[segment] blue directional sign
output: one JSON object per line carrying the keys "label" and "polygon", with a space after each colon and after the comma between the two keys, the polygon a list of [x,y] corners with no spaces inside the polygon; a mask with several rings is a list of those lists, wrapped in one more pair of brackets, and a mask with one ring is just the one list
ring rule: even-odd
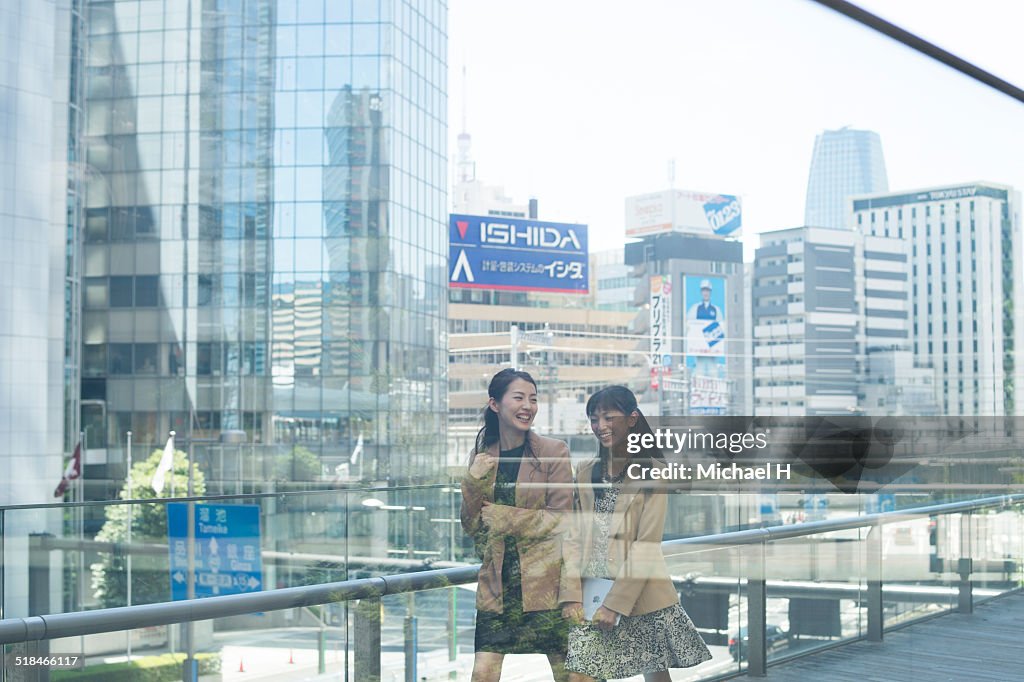
{"label": "blue directional sign", "polygon": [[[262,573],[260,547],[260,509],[258,505],[217,505],[195,504],[195,542],[194,562],[195,576],[195,597],[204,597],[258,591],[262,589]],[[184,503],[169,503],[167,507],[168,525],[168,543],[170,558],[170,582],[173,601],[187,599],[187,546],[188,538],[187,525],[188,505]]]}
{"label": "blue directional sign", "polygon": [[451,215],[449,226],[449,286],[455,288],[477,288],[500,290],[575,293],[588,293],[589,284],[587,229],[585,225],[557,223],[492,216]]}
{"label": "blue directional sign", "polygon": [[865,510],[866,513],[881,513],[895,511],[895,496],[891,493],[877,493],[877,494],[866,495]]}

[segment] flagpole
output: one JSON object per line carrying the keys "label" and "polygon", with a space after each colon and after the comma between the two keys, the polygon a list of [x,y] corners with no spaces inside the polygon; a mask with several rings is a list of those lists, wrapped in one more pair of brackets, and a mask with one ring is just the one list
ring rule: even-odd
{"label": "flagpole", "polygon": [[[171,485],[171,498],[175,497],[175,476],[173,460],[174,458],[174,449],[178,446],[174,441],[176,432],[172,429],[169,433],[169,443],[171,447],[171,463],[170,467]],[[171,625],[167,626],[169,648],[172,654],[176,653],[177,645],[177,637],[179,626],[175,624]],[[162,495],[162,490],[157,494]],[[167,447],[165,444],[165,452]]]}
{"label": "flagpole", "polygon": [[[186,587],[186,600],[195,600],[195,503],[191,499],[194,494],[194,486],[192,466],[193,456],[194,433],[190,424],[187,454],[188,475],[187,480],[187,496],[189,500],[187,510],[187,564]],[[190,620],[185,622],[186,654],[185,666],[183,670],[183,682],[195,682],[197,678],[197,668],[195,658],[195,642],[194,621]]]}
{"label": "flagpole", "polygon": [[[127,506],[128,517],[127,524],[127,569],[126,606],[132,606],[132,533],[134,504],[130,502]],[[132,431],[128,430],[127,435],[127,499],[131,502],[133,493],[132,478]],[[132,661],[132,630],[126,630],[127,640],[127,660]]]}
{"label": "flagpole", "polygon": [[[170,467],[171,481],[171,497],[176,497],[175,488],[175,478],[173,460],[173,454],[172,452],[171,469]],[[176,434],[172,429],[169,433],[171,439],[173,440]],[[176,447],[176,443],[174,446]]]}
{"label": "flagpole", "polygon": [[[87,454],[87,431],[83,429],[80,433],[81,450],[78,465],[78,472],[75,497],[79,504],[76,509],[76,527],[79,543],[79,550],[78,554],[79,566],[77,586],[78,590],[78,611],[84,611],[84,543],[84,507],[80,505],[84,500],[84,465]],[[80,637],[81,654],[84,661],[85,653],[84,635]]]}

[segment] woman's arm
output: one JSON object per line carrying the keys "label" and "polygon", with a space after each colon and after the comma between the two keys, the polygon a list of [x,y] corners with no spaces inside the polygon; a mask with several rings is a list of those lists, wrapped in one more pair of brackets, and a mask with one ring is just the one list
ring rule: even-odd
{"label": "woman's arm", "polygon": [[647,580],[661,575],[664,559],[661,546],[667,509],[667,496],[663,493],[645,492],[638,526],[637,537],[626,547],[626,556],[621,566],[611,589],[602,604],[611,610],[624,615],[630,614]]}
{"label": "woman's arm", "polygon": [[562,556],[563,562],[559,590],[559,602],[566,605],[575,604],[580,604],[579,613],[574,612],[565,616],[577,621],[582,617],[582,586],[581,582],[582,544],[581,512],[578,494],[574,494],[574,502],[573,509],[567,520],[562,545]]}
{"label": "woman's arm", "polygon": [[519,539],[530,540],[544,539],[556,532],[561,532],[573,509],[573,480],[568,448],[562,441],[553,456],[549,458],[545,482],[545,507],[541,509],[526,509],[508,505],[487,505],[483,518],[490,529],[497,534],[514,536]]}
{"label": "woman's arm", "polygon": [[492,488],[497,465],[492,461],[494,457],[483,452],[474,454],[471,458],[469,469],[463,479],[461,486],[462,492],[461,521],[465,533],[474,537],[482,530],[482,523],[481,510]]}

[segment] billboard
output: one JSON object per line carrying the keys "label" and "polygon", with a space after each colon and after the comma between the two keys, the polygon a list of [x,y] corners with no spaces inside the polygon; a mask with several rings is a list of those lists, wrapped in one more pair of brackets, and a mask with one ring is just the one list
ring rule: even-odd
{"label": "billboard", "polygon": [[491,216],[475,216],[452,214],[449,223],[449,286],[455,288],[476,288],[501,290],[570,293],[588,293],[589,287],[587,229],[585,225],[556,223]]}
{"label": "billboard", "polygon": [[672,231],[709,236],[738,236],[742,221],[741,199],[734,195],[678,190],[669,190],[661,192],[630,197],[626,198],[625,224],[627,237],[640,237]]}
{"label": "billboard", "polygon": [[683,321],[686,363],[690,380],[689,414],[725,414],[729,399],[729,387],[726,371],[726,281],[722,276],[683,276],[683,295],[685,315]]}
{"label": "billboard", "polygon": [[716,415],[725,414],[729,405],[729,385],[727,379],[711,377],[706,375],[696,374],[690,377],[689,413],[694,415],[701,414],[707,414]]}
{"label": "billboard", "polygon": [[649,304],[650,352],[649,363],[652,369],[671,365],[671,295],[672,291],[670,275],[652,275],[650,279],[650,291]]}

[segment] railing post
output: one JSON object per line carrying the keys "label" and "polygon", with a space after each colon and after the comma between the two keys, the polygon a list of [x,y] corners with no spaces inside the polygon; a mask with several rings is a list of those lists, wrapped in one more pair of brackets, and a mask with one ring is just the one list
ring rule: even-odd
{"label": "railing post", "polygon": [[354,607],[355,650],[354,671],[354,678],[362,682],[380,682],[381,678],[381,602],[379,598],[360,599]]}
{"label": "railing post", "polygon": [[876,523],[869,528],[867,540],[866,572],[867,584],[867,592],[866,596],[868,625],[867,640],[874,642],[883,642],[884,630],[884,616],[882,562],[882,523]]}
{"label": "railing post", "polygon": [[404,627],[405,642],[404,646],[405,660],[405,682],[417,682],[417,667],[418,639],[417,616],[407,616],[405,620]]}
{"label": "railing post", "polygon": [[[28,598],[28,615],[46,615],[52,613],[50,606],[50,549],[48,545],[48,540],[52,539],[54,535],[47,533],[33,533],[29,535]],[[81,581],[81,575],[77,580]]]}
{"label": "railing post", "polygon": [[[29,537],[28,568],[28,616],[46,615],[52,613],[50,606],[50,585],[51,559],[49,542],[54,536],[48,533],[31,533]],[[46,657],[49,653],[50,640],[35,640],[16,644],[7,648],[7,653],[29,656]],[[14,672],[11,679],[35,682],[47,682],[50,678],[48,668],[41,667]],[[0,653],[5,653],[4,647],[0,647]]]}
{"label": "railing post", "polygon": [[[449,633],[448,650],[448,657],[450,662],[454,663],[457,659],[458,654],[457,613],[457,599],[458,587],[451,587],[448,603],[448,629]],[[450,679],[455,680],[457,676],[456,670],[452,670],[449,674]]]}
{"label": "railing post", "polygon": [[318,634],[318,674],[322,675],[326,673],[326,657],[325,653],[326,645],[326,631],[322,622]]}
{"label": "railing post", "polygon": [[747,675],[753,677],[765,677],[767,665],[766,636],[766,580],[765,541],[753,546],[758,555],[753,564],[753,569],[748,576],[747,585],[748,614],[747,623],[748,644],[747,651]]}
{"label": "railing post", "polygon": [[958,571],[960,578],[959,584],[958,601],[959,612],[967,614],[973,613],[973,587],[970,578],[972,571],[972,558],[968,557],[958,559]]}

